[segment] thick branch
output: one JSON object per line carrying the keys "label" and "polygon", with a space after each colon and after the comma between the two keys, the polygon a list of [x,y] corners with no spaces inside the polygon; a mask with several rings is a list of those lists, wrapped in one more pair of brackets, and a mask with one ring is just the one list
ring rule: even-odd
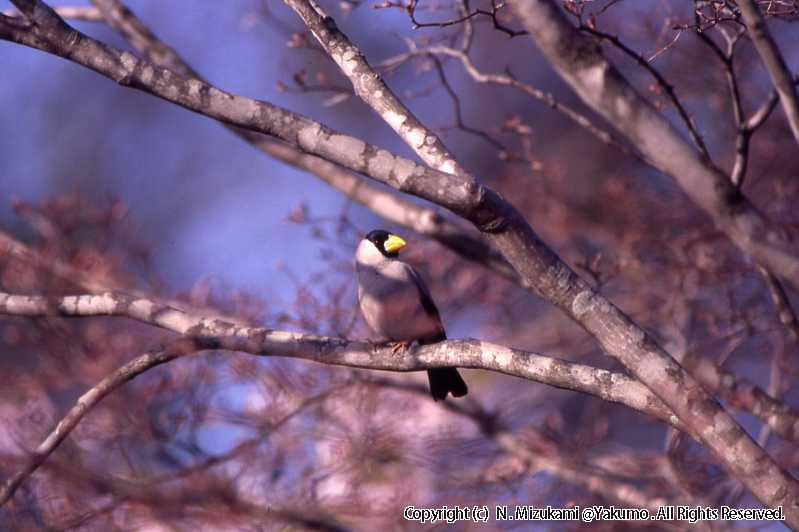
{"label": "thick branch", "polygon": [[102,294],[50,298],[39,296],[0,294],[0,314],[34,317],[57,315],[68,317],[103,316],[123,316],[199,340],[202,347],[231,349],[261,356],[278,356],[304,359],[322,363],[368,369],[399,371],[416,371],[435,367],[454,366],[491,370],[563,388],[591,394],[603,399],[624,404],[686,430],[669,409],[639,382],[624,375],[477,340],[453,340],[406,350],[396,353],[392,346],[298,333],[240,326],[220,319],[194,315],[179,309],[143,298],[136,298],[117,293],[106,292]]}
{"label": "thick branch", "polygon": [[[624,375],[475,340],[452,340],[395,353],[393,347],[304,334],[238,326],[223,320],[194,316],[175,308],[120,294],[106,293],[99,295],[67,296],[59,298],[0,294],[0,313],[19,316],[46,316],[56,314],[69,317],[92,316],[123,316],[188,336],[165,349],[147,353],[122,366],[85,393],[34,452],[23,467],[0,487],[0,507],[9,500],[18,488],[50,455],[91,409],[113,390],[153,367],[205,348],[225,348],[263,356],[284,356],[358,368],[409,371],[453,365],[493,370],[545,383],[561,388],[588,393],[609,401],[621,403],[686,430],[669,409],[639,382]],[[505,449],[519,453],[519,449]]]}
{"label": "thick branch", "polygon": [[428,128],[397,98],[375,70],[370,66],[361,52],[338,28],[334,20],[325,14],[315,0],[284,0],[288,5],[299,15],[324,49],[338,65],[345,76],[350,80],[357,95],[375,111],[426,164],[435,169],[446,173],[465,174],[453,155],[449,152],[435,133]]}
{"label": "thick branch", "polygon": [[760,419],[772,430],[786,440],[795,442],[799,441],[799,411],[771,396],[763,388],[720,367],[706,358],[702,358],[695,362],[686,364],[706,388],[720,397],[732,406],[748,412]]}
{"label": "thick branch", "polygon": [[[466,230],[437,210],[419,205],[370,184],[356,174],[326,160],[304,152],[295,147],[238,127],[227,125],[230,130],[261,151],[285,163],[309,172],[358,203],[368,208],[386,220],[412,230],[436,241],[467,259],[478,263],[513,281],[518,281],[518,277],[508,263],[477,236]],[[136,15],[118,0],[92,0],[109,25],[121,33],[132,46],[153,63],[187,76],[202,79],[200,75],[178,55],[176,51],[164,43],[141,22]]]}
{"label": "thick branch", "polygon": [[769,31],[764,18],[754,0],[737,0],[750,37],[768,72],[777,91],[790,128],[797,143],[799,146],[799,99],[789,71],[783,57]]}
{"label": "thick branch", "polygon": [[541,52],[585,103],[607,119],[658,169],[675,180],[695,203],[708,213],[714,222],[743,252],[799,290],[799,251],[793,238],[759,212],[725,175],[685,141],[669,122],[640,95],[605,57],[598,46],[575,28],[552,0],[525,0],[515,2],[516,10]]}
{"label": "thick branch", "polygon": [[[777,227],[759,213],[726,178],[680,136],[669,122],[641,97],[604,56],[596,45],[574,27],[552,0],[517,0],[513,4],[523,24],[537,44],[542,53],[585,102],[617,127],[622,134],[662,171],[676,179],[691,198],[711,215],[716,224],[746,253],[794,286],[799,286],[799,261],[795,244]],[[766,456],[762,450],[668,354],[622,313],[586,289],[571,300],[573,312],[584,327],[597,337],[605,350],[617,356],[633,374],[645,383],[720,456],[724,456],[725,465],[766,505],[773,508],[782,505],[790,525],[799,528],[799,484]],[[774,482],[763,482],[772,475],[778,475]]]}

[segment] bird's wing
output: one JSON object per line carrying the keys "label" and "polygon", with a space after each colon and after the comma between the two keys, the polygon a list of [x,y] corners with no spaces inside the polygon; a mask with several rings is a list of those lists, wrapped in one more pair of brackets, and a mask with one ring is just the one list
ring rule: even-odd
{"label": "bird's wing", "polygon": [[417,287],[422,305],[426,314],[437,323],[441,338],[445,338],[444,330],[440,315],[434,302],[433,301],[428,288],[426,284],[419,274],[410,265],[403,263],[406,271],[409,277]]}

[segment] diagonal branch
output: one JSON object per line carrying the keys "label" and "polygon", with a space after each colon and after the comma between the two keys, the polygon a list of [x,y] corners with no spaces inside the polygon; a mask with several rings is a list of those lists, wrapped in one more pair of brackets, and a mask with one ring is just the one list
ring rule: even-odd
{"label": "diagonal branch", "polygon": [[764,18],[753,0],[737,0],[750,37],[768,72],[777,91],[790,128],[797,143],[799,146],[799,99],[790,73],[784,59],[768,29]]}
{"label": "diagonal branch", "polygon": [[[513,270],[503,258],[489,247],[481,238],[466,230],[439,210],[419,205],[390,193],[367,182],[356,174],[326,160],[302,151],[296,147],[247,130],[227,124],[230,130],[244,140],[273,158],[311,173],[349,198],[371,210],[388,221],[407,228],[436,241],[467,259],[474,261],[508,279],[518,282],[518,278]],[[189,77],[203,78],[170,47],[159,39],[134,13],[118,0],[91,0],[108,24],[121,33],[132,46],[153,63]]]}
{"label": "diagonal branch", "polygon": [[799,442],[799,411],[783,402],[769,395],[763,388],[752,382],[720,367],[706,358],[701,358],[696,361],[687,362],[686,365],[704,387],[733,407],[751,413],[777,434],[788,441]]}
{"label": "diagonal branch", "polygon": [[581,22],[579,29],[611,43],[620,50],[631,58],[642,68],[650,73],[655,79],[658,84],[665,92],[671,101],[685,125],[693,142],[705,158],[710,159],[710,155],[702,137],[697,130],[695,122],[689,114],[676,94],[674,88],[651,62],[622,42],[618,36],[603,32]]}
{"label": "diagonal branch", "polygon": [[337,64],[345,76],[350,80],[357,95],[377,113],[428,166],[445,173],[466,174],[464,170],[434,132],[425,126],[413,114],[393,93],[374,69],[370,66],[361,52],[338,28],[334,20],[324,12],[315,0],[284,0],[299,15],[328,54]]}
{"label": "diagonal branch", "polygon": [[191,342],[182,341],[176,343],[165,349],[148,352],[123,365],[103,379],[96,385],[83,394],[56,427],[29,457],[24,467],[3,483],[0,487],[0,506],[6,503],[26,478],[30,476],[50,455],[71,432],[85,415],[89,411],[105,397],[118,387],[154,367],[195,351]]}
{"label": "diagonal branch", "polygon": [[666,119],[642,97],[603,54],[598,46],[571,23],[552,0],[518,0],[516,10],[543,55],[586,104],[604,117],[659,170],[674,179],[691,199],[710,216],[713,221],[743,253],[765,267],[795,288],[799,288],[799,251],[795,237],[766,217],[729,181],[728,177],[686,141]]}
{"label": "diagonal branch", "polygon": [[799,317],[782,283],[769,272],[761,268],[761,272],[769,288],[770,295],[777,311],[778,318],[787,331],[792,341],[795,342],[799,341]]}
{"label": "diagonal branch", "polygon": [[[693,199],[711,213],[716,221],[739,246],[762,262],[766,263],[792,282],[799,278],[799,263],[795,260],[796,245],[757,211],[741,194],[739,189],[730,186],[726,178],[711,162],[705,145],[671,87],[655,69],[650,68],[656,78],[667,90],[687,124],[700,150],[699,157],[676,133],[670,124],[666,121],[644,100],[628,86],[618,85],[622,90],[627,89],[626,100],[630,100],[633,95],[638,99],[636,112],[647,127],[634,131],[625,131],[625,119],[629,119],[630,109],[625,108],[610,100],[602,102],[602,84],[606,82],[605,75],[610,70],[610,80],[616,82],[624,80],[597,51],[579,48],[586,45],[584,41],[572,50],[568,38],[564,39],[560,32],[549,27],[553,22],[546,16],[536,18],[535,8],[529,2],[516,6],[525,27],[537,41],[550,61],[564,78],[570,81],[587,103],[596,103],[595,108],[608,119],[616,123],[642,155],[653,162],[655,167],[668,172],[676,154],[677,163],[694,162],[699,170],[705,170],[712,174],[710,179],[701,179],[700,184],[706,187],[693,195]],[[414,139],[407,136],[392,123],[397,112],[405,109],[390,92],[384,93],[388,89],[380,80],[379,76],[368,64],[357,47],[339,31],[333,19],[323,13],[314,0],[285,0],[301,17],[323,47],[352,82],[357,94],[389,123],[407,143],[424,159],[424,154],[419,152],[418,145],[426,128],[416,122],[420,130]],[[641,373],[651,371],[653,365],[680,366],[666,352],[658,348],[646,354],[653,356],[641,366],[641,359],[634,361],[625,356],[619,356],[618,345],[611,348],[605,343],[605,349],[619,358],[621,362],[678,412],[683,414],[678,408],[670,403],[668,395],[662,395],[671,383],[658,382],[657,376]],[[744,473],[750,479],[741,479],[763,500],[770,499],[768,504],[775,505],[774,492],[759,483],[752,475],[757,464],[752,463],[752,468],[747,473],[735,463],[727,463],[739,477]],[[654,342],[647,338],[645,333],[620,312],[614,316],[603,316],[601,330],[608,325],[606,318],[618,318],[613,329],[620,330],[626,327],[633,333],[635,343]],[[654,125],[671,132],[676,143],[658,154],[652,153],[662,148],[652,131],[645,130]],[[563,67],[579,55],[588,56],[588,62],[582,57],[578,58],[579,67],[585,67],[587,63],[598,62],[582,79]],[[770,248],[762,251],[750,240],[753,230],[761,236],[769,236],[771,242],[780,241],[781,246],[777,250]],[[603,338],[599,331],[580,319],[581,310],[576,310],[580,293],[572,302],[571,314],[603,344]],[[545,2],[548,16],[559,20],[555,21],[575,32],[550,0]],[[588,306],[610,304],[590,290],[586,290]],[[756,443],[740,430],[737,437],[752,444],[751,450],[755,452]],[[793,484],[793,490],[799,490],[799,486],[782,472],[785,481]],[[536,237],[529,231],[522,240],[528,243]],[[799,524],[799,504],[796,505],[794,518]],[[508,256],[508,251],[502,250],[512,265],[517,263]],[[632,52],[615,39],[615,43],[626,51]],[[733,208],[739,211],[732,217],[729,211]],[[705,440],[714,450],[719,451],[711,442]],[[525,279],[525,275],[517,264],[517,269]],[[675,148],[681,148],[683,153],[675,153]],[[724,446],[723,438],[719,438],[718,444]],[[725,200],[724,204],[718,205],[719,198]],[[485,232],[488,226],[478,224]],[[689,161],[680,161],[681,156],[686,157]],[[726,217],[723,224],[719,223],[722,216]],[[774,264],[774,258],[779,258],[779,264]],[[557,303],[555,297],[550,297],[550,301]],[[728,194],[720,197],[720,190]],[[519,225],[525,224],[523,220],[518,220]],[[672,171],[673,176],[682,175]],[[518,213],[507,213],[515,217]],[[508,224],[514,226],[515,219]],[[437,137],[431,136],[430,143]],[[614,38],[601,34],[606,38]],[[599,87],[591,86],[598,83]]]}

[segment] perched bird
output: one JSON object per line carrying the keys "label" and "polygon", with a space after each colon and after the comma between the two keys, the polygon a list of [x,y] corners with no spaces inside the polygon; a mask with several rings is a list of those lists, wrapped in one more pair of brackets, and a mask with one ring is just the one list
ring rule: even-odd
{"label": "perched bird", "polygon": [[[398,258],[398,251],[407,244],[402,238],[383,230],[373,230],[360,242],[356,252],[356,267],[358,279],[358,296],[361,311],[368,325],[378,334],[392,342],[409,344],[416,340],[421,345],[436,343],[447,338],[437,309],[423,280],[413,268]],[[455,367],[428,369],[428,374],[431,394],[435,400],[444,400],[449,392],[455,397],[465,396],[469,390]]]}

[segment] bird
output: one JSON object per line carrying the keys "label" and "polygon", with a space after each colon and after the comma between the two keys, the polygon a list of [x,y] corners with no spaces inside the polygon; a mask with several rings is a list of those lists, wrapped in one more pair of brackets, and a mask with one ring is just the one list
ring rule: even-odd
{"label": "bird", "polygon": [[[439,342],[447,338],[439,313],[430,295],[429,289],[421,277],[411,266],[399,259],[399,251],[407,244],[400,236],[381,229],[377,229],[370,232],[360,241],[356,251],[356,267],[358,282],[358,299],[361,312],[366,322],[375,333],[398,346],[407,346],[416,340],[421,346]],[[427,371],[431,395],[436,401],[445,399],[450,392],[454,398],[467,395],[468,387],[455,367],[432,368]]]}

